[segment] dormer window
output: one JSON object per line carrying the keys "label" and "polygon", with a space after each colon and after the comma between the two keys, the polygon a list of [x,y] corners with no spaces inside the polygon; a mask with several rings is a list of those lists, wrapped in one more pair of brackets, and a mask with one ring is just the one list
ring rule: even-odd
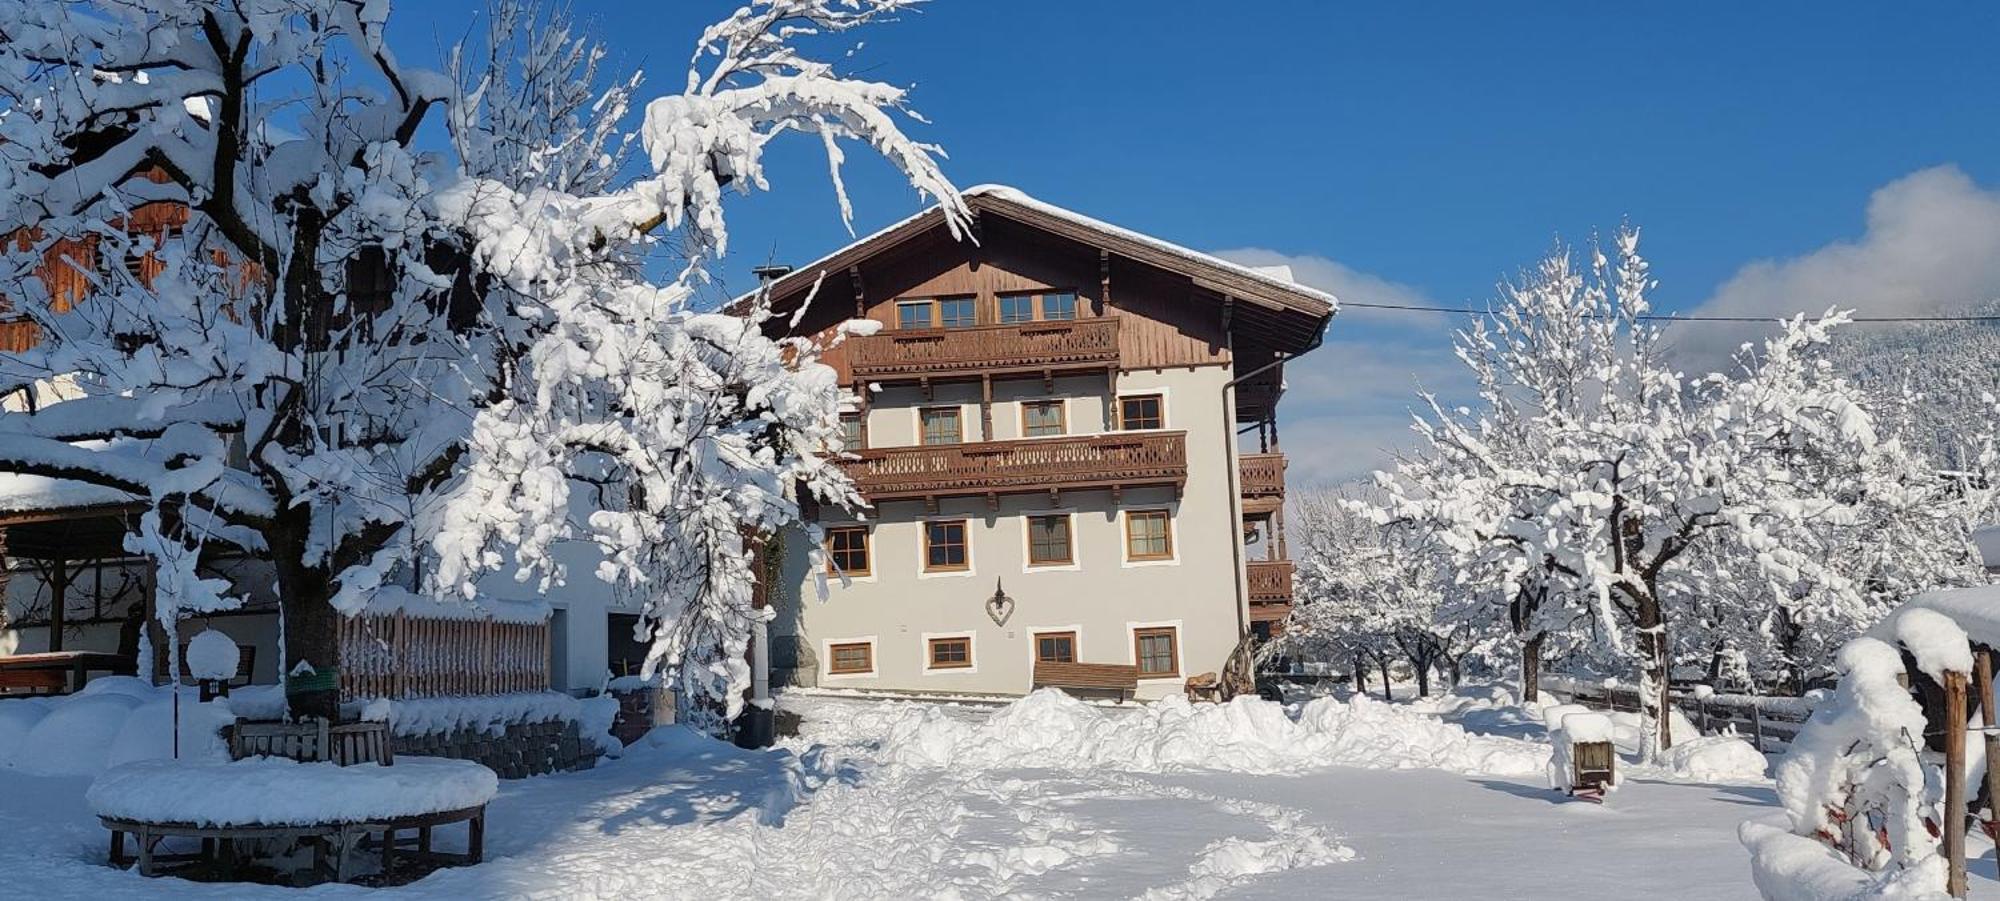
{"label": "dormer window", "polygon": [[1004,294],[998,297],[999,321],[1004,324],[1014,324],[1035,321],[1065,321],[1077,319],[1078,313],[1078,297],[1073,291],[1051,291],[1036,293]]}
{"label": "dormer window", "polygon": [[999,297],[999,306],[1000,322],[1004,324],[1012,324],[1032,321],[1035,317],[1035,308],[1036,296],[1027,294],[1003,295]]}
{"label": "dormer window", "polygon": [[897,324],[899,329],[925,329],[934,327],[934,319],[935,305],[933,301],[925,299],[900,301],[897,305]]}
{"label": "dormer window", "polygon": [[938,323],[942,328],[951,329],[974,327],[977,323],[975,298],[971,297],[942,298],[937,302],[938,314]]}

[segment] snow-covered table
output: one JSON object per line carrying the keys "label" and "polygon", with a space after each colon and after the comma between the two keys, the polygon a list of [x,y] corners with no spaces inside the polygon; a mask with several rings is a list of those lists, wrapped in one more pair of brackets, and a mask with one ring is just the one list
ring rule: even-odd
{"label": "snow-covered table", "polygon": [[[368,835],[381,832],[382,870],[387,873],[400,849],[408,847],[418,859],[434,863],[478,863],[482,857],[485,806],[498,791],[497,774],[476,762],[438,758],[402,757],[394,765],[306,763],[280,758],[258,757],[224,763],[196,764],[149,760],[108,770],[94,782],[85,797],[111,834],[111,864],[122,867],[135,861],[124,854],[123,837],[130,833],[137,843],[136,862],[142,875],[155,875],[159,864],[209,859],[219,850],[224,863],[231,861],[237,842],[264,840],[314,841],[314,872],[326,870],[331,850],[330,876],[338,882],[349,878],[347,852]],[[442,854],[430,848],[433,828],[459,822],[467,823],[467,852],[462,855]],[[200,839],[202,854],[155,854],[160,840],[174,837]],[[399,839],[398,832],[414,832],[408,844]]]}

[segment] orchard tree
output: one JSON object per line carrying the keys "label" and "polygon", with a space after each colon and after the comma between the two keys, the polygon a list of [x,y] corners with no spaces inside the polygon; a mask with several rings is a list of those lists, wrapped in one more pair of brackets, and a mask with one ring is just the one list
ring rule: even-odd
{"label": "orchard tree", "polygon": [[[711,263],[727,251],[724,193],[767,189],[762,152],[774,137],[797,131],[822,140],[838,188],[843,139],[863,141],[944,206],[955,232],[965,211],[928,147],[902,131],[903,88],[843,76],[798,48],[810,35],[843,32],[908,7],[908,0],[757,0],[702,33],[681,90],[639,104],[639,77],[603,78],[601,49],[533,10],[501,2],[486,46],[460,47],[447,74],[404,65],[390,49],[388,0],[0,0],[0,234],[11,234],[0,292],[41,327],[37,347],[0,356],[0,370],[15,388],[62,379],[81,397],[0,415],[0,468],[128,491],[147,508],[128,547],[157,561],[162,617],[231,605],[226,586],[194,574],[203,548],[227,548],[271,561],[280,594],[290,709],[299,716],[336,714],[337,622],[390,579],[417,583],[441,596],[470,595],[477,580],[499,571],[550,587],[568,577],[550,552],[560,540],[589,539],[604,553],[595,576],[636,590],[655,638],[646,671],[663,665],[734,709],[746,677],[740,656],[755,621],[746,535],[800,522],[800,492],[837,505],[857,498],[824,451],[838,447],[836,379],[810,345],[766,339],[761,303],[737,314],[699,313],[692,303]],[[679,256],[657,282],[648,261],[662,248]],[[596,481],[606,502],[574,495],[578,477]]]}
{"label": "orchard tree", "polygon": [[[1690,385],[1664,361],[1657,328],[1649,324],[1651,278],[1634,230],[1622,229],[1613,240],[1614,261],[1594,252],[1586,269],[1560,250],[1518,284],[1505,285],[1494,316],[1459,333],[1458,352],[1478,379],[1481,409],[1447,409],[1433,399],[1418,428],[1427,445],[1420,457],[1378,480],[1388,496],[1382,518],[1428,524],[1448,546],[1522,591],[1544,617],[1548,598],[1570,600],[1589,623],[1585,635],[1605,662],[1630,660],[1637,666],[1646,756],[1672,745],[1665,716],[1675,643],[1670,631],[1683,600],[1717,574],[1695,569],[1696,551],[1711,541],[1736,542],[1760,572],[1789,580],[1822,573],[1801,536],[1802,522],[1847,516],[1853,498],[1830,493],[1796,465],[1801,452],[1821,460],[1838,460],[1874,444],[1855,392],[1816,380],[1822,371],[1766,369],[1761,359],[1741,379],[1718,377]],[[1763,359],[1777,359],[1822,343],[1839,316],[1793,321],[1763,350]]]}
{"label": "orchard tree", "polygon": [[1295,505],[1293,523],[1300,599],[1287,623],[1277,650],[1335,649],[1354,658],[1357,691],[1365,684],[1363,658],[1381,674],[1385,699],[1391,694],[1390,663],[1399,656],[1409,661],[1421,694],[1429,694],[1431,672],[1436,668],[1456,669],[1458,659],[1478,638],[1471,623],[1446,613],[1454,593],[1448,559],[1426,534],[1401,524],[1384,526],[1370,519],[1370,507],[1351,492],[1324,490],[1305,493]]}

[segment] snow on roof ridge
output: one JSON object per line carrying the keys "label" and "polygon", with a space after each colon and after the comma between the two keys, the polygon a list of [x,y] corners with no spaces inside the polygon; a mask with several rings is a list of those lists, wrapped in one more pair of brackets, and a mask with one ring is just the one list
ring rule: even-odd
{"label": "snow on roof ridge", "polygon": [[1304,285],[1265,270],[1273,268],[1284,268],[1289,275],[1289,267],[1254,267],[1233,262],[1149,235],[1103,221],[1036,198],[1017,188],[1000,184],[981,184],[961,191],[962,195],[988,196],[1030,207],[1045,213],[1067,219],[1079,225],[1117,235],[1186,259],[1226,270],[1291,291],[1309,295],[1328,302],[1338,311],[1339,300],[1331,293]]}
{"label": "snow on roof ridge", "polygon": [[[1337,313],[1340,303],[1338,298],[1329,292],[1298,283],[1289,277],[1289,267],[1251,267],[1198,251],[1149,235],[1109,223],[1036,198],[1013,186],[996,183],[984,183],[960,190],[961,197],[984,196],[1029,207],[1085,227],[1110,233],[1201,264],[1227,270],[1245,277],[1327,302]],[[929,204],[915,213],[853,240],[794,269],[791,277],[795,277],[854,247],[872,242],[938,210],[939,204]],[[751,290],[737,297],[734,302],[743,302],[757,293]],[[1267,270],[1275,268],[1287,269],[1287,277],[1281,277]]]}

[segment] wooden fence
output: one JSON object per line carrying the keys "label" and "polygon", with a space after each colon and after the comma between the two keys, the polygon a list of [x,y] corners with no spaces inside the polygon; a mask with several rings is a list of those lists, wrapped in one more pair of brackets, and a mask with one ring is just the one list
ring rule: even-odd
{"label": "wooden fence", "polygon": [[[1719,734],[1732,730],[1749,740],[1762,752],[1775,753],[1786,750],[1812,712],[1812,703],[1804,698],[1770,697],[1718,693],[1702,697],[1687,689],[1670,690],[1674,705],[1704,734]],[[1566,701],[1600,709],[1635,712],[1640,708],[1636,688],[1624,685],[1610,687],[1560,676],[1544,676],[1540,682],[1542,690],[1556,695]]]}
{"label": "wooden fence", "polygon": [[524,623],[415,617],[401,611],[344,618],[341,625],[341,698],[414,698],[461,695],[484,695],[548,690],[551,668],[550,630],[547,621]]}

